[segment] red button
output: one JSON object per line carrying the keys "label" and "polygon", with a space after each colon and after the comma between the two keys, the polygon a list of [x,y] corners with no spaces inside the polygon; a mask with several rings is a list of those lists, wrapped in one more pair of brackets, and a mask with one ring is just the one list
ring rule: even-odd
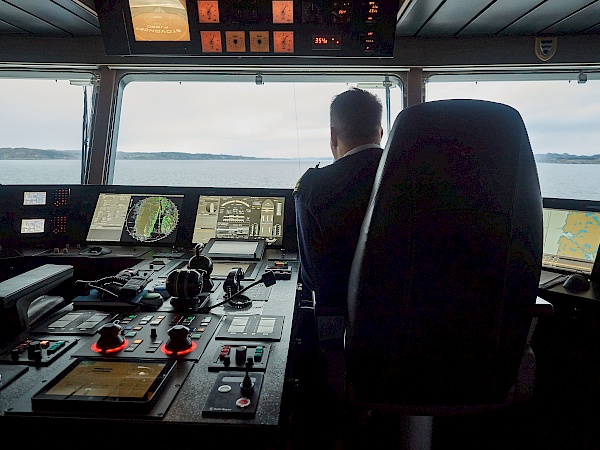
{"label": "red button", "polygon": [[236,400],[236,405],[241,408],[245,408],[249,406],[251,402],[250,399],[243,397],[240,398]]}

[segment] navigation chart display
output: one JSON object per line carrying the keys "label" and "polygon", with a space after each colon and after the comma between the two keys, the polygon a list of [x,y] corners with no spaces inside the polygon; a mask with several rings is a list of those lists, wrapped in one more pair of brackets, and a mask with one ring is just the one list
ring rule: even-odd
{"label": "navigation chart display", "polygon": [[193,235],[193,243],[207,243],[211,238],[232,239],[257,239],[264,238],[267,244],[281,245],[283,241],[284,197],[221,196],[211,195],[201,195],[199,199]]}
{"label": "navigation chart display", "polygon": [[175,243],[176,233],[183,201],[183,195],[120,194],[112,193],[100,193],[97,202],[86,240],[92,242],[136,243],[149,244],[157,242],[164,244],[170,244]]}
{"label": "navigation chart display", "polygon": [[544,207],[543,214],[544,231],[543,258],[542,267],[564,269],[570,271],[579,271],[587,274],[591,273],[598,250],[600,239],[600,213],[596,212],[552,209]]}

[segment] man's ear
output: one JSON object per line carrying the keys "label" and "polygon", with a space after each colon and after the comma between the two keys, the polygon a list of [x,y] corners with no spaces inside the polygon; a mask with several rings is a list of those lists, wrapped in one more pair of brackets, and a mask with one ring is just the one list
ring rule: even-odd
{"label": "man's ear", "polygon": [[383,137],[383,129],[384,128],[380,127],[380,134],[379,132],[380,136],[380,139],[384,138]]}
{"label": "man's ear", "polygon": [[331,148],[333,149],[337,148],[338,144],[338,141],[337,134],[334,127],[330,127],[330,140]]}

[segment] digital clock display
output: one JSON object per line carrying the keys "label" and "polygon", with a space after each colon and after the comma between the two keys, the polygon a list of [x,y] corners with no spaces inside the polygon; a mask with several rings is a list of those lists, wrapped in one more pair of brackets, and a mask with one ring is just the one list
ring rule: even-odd
{"label": "digital clock display", "polygon": [[312,41],[312,50],[341,50],[341,37],[338,35],[314,35]]}

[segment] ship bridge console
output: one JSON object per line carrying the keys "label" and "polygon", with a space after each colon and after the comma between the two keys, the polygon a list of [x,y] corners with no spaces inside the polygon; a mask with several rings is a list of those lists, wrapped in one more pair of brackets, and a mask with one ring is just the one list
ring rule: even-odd
{"label": "ship bridge console", "polygon": [[[68,426],[70,439],[95,440],[99,432],[161,447],[185,436],[199,445],[234,443],[265,448],[278,448],[287,414],[286,401],[295,346],[293,326],[297,302],[298,266],[292,190],[188,188],[133,186],[1,186],[0,230],[2,250],[0,288],[0,349],[0,419],[4,427],[25,425],[30,429]],[[30,438],[43,442],[44,432]]]}

